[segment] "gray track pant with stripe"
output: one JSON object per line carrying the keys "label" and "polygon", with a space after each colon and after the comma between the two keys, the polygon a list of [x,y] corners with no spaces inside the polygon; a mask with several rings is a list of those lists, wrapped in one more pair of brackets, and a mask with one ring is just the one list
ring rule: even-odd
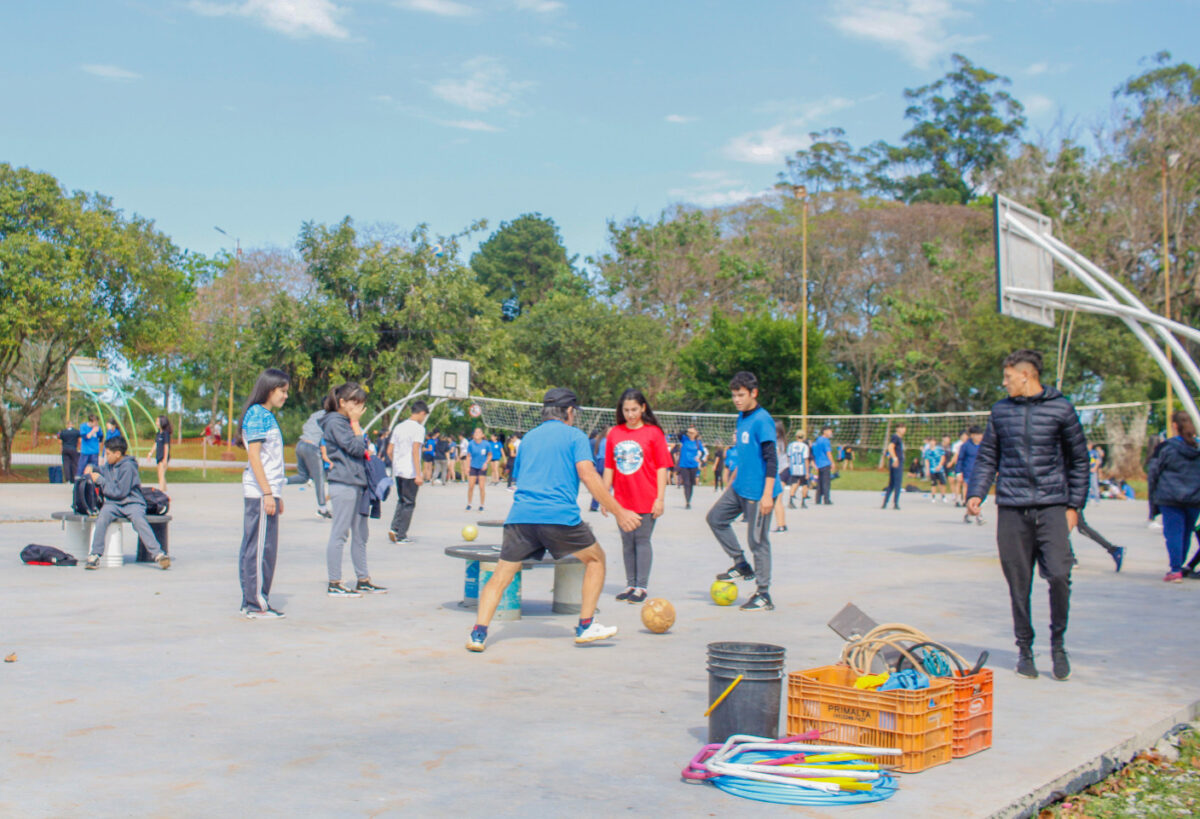
{"label": "gray track pant with stripe", "polygon": [[278,543],[278,527],[279,515],[268,516],[263,513],[263,500],[259,498],[244,498],[244,532],[239,555],[239,571],[243,597],[242,606],[249,609],[266,610],[275,567]]}
{"label": "gray track pant with stripe", "polygon": [[726,553],[736,561],[745,560],[744,554],[732,527],[732,522],[744,513],[747,524],[748,546],[753,558],[753,565],[758,591],[768,592],[771,576],[771,554],[768,534],[771,521],[771,515],[760,516],[759,501],[742,498],[731,486],[721,496],[709,511],[706,518],[711,530]]}

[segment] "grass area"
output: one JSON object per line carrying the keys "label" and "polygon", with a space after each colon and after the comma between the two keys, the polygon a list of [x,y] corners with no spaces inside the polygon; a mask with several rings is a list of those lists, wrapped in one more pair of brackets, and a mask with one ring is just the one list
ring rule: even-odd
{"label": "grass area", "polygon": [[1092,819],[1124,819],[1128,817],[1167,817],[1200,815],[1200,734],[1190,728],[1180,736],[1179,759],[1172,762],[1156,751],[1147,751],[1140,754],[1129,765],[1079,794],[1065,798],[1041,811],[1038,819],[1052,819],[1056,817],[1088,817]]}

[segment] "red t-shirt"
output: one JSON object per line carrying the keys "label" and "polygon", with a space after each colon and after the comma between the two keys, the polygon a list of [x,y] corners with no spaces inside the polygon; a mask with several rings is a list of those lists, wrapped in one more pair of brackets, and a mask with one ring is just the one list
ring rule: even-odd
{"label": "red t-shirt", "polygon": [[613,490],[615,498],[624,507],[638,514],[650,514],[658,496],[657,469],[672,466],[663,431],[657,426],[646,424],[635,430],[631,430],[623,423],[611,429],[607,435],[605,459],[605,468],[613,470]]}

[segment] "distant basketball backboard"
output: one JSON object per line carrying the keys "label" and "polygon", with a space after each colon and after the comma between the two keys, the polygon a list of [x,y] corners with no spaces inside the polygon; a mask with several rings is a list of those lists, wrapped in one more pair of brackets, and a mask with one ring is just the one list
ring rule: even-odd
{"label": "distant basketball backboard", "polygon": [[1039,246],[1026,235],[1022,229],[1039,236],[1051,236],[1052,221],[1047,217],[997,194],[994,204],[998,311],[1002,314],[1048,327],[1055,327],[1054,309],[1048,305],[1033,303],[1026,298],[1009,296],[1006,291],[1009,287],[1022,288],[1049,293],[1053,292],[1053,257],[1049,251]]}
{"label": "distant basketball backboard", "polygon": [[102,360],[75,356],[69,360],[67,369],[68,383],[69,388],[83,391],[90,390],[96,392],[104,391],[109,385],[108,365]]}
{"label": "distant basketball backboard", "polygon": [[429,389],[429,396],[452,399],[464,399],[468,397],[470,386],[470,365],[469,361],[438,358],[432,358],[431,363],[431,369]]}

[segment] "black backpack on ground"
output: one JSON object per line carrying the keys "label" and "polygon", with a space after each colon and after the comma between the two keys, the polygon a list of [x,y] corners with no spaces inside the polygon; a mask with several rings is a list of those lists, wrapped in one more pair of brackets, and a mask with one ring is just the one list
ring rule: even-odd
{"label": "black backpack on ground", "polygon": [[168,513],[170,501],[166,493],[154,488],[143,488],[142,492],[146,503],[146,515],[165,515]]}
{"label": "black backpack on ground", "polygon": [[74,479],[72,501],[72,511],[77,514],[92,516],[97,515],[103,503],[103,498],[98,488],[88,475]]}
{"label": "black backpack on ground", "polygon": [[21,551],[20,556],[23,562],[27,564],[42,565],[75,566],[78,562],[76,558],[68,553],[54,547],[40,544],[29,544]]}

